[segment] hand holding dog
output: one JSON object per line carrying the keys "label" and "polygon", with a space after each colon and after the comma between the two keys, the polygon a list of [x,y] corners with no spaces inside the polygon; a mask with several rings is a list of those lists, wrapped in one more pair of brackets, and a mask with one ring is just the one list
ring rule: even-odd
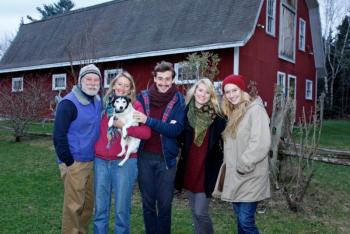
{"label": "hand holding dog", "polygon": [[138,122],[141,123],[145,124],[147,120],[147,116],[141,112],[137,111],[134,111],[133,114],[133,119]]}

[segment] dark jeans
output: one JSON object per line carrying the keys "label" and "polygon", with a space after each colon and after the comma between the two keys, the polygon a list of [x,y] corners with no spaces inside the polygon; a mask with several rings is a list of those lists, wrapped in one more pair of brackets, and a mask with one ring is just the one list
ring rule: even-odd
{"label": "dark jeans", "polygon": [[138,178],[142,199],[143,214],[145,226],[146,234],[169,234],[171,231],[171,212],[174,189],[174,178],[175,180],[176,167],[166,169],[166,165],[164,159],[160,155],[143,152],[138,159],[138,169],[139,173]]}
{"label": "dark jeans", "polygon": [[255,214],[257,207],[257,202],[234,202],[233,204],[233,208],[235,212],[237,218],[238,234],[259,234],[258,228],[257,227],[255,223]]}

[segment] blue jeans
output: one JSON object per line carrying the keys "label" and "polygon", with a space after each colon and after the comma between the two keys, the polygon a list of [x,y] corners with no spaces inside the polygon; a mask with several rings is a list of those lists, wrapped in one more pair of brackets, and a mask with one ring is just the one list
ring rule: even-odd
{"label": "blue jeans", "polygon": [[206,195],[204,192],[200,193],[195,193],[188,191],[187,190],[187,195],[192,212],[192,219],[194,224],[195,234],[212,234],[214,233],[213,229],[213,225],[208,211],[209,209],[210,198],[206,197]]}
{"label": "blue jeans", "polygon": [[257,202],[234,202],[233,204],[233,208],[235,212],[237,218],[238,234],[259,234],[258,228],[257,227],[255,223],[255,214],[257,207]]}
{"label": "blue jeans", "polygon": [[143,152],[138,159],[138,166],[139,174],[138,178],[142,199],[143,215],[145,226],[146,234],[169,234],[171,231],[171,212],[174,189],[174,182],[176,170],[176,166],[167,170],[164,159],[160,155]]}
{"label": "blue jeans", "polygon": [[137,158],[129,158],[121,168],[117,165],[122,160],[104,160],[97,157],[96,156],[94,165],[95,191],[95,204],[94,227],[94,234],[107,234],[109,225],[109,217],[112,193],[113,190],[115,203],[114,206],[115,212],[114,233],[126,233],[130,233],[130,218],[132,194],[138,173],[137,164]]}

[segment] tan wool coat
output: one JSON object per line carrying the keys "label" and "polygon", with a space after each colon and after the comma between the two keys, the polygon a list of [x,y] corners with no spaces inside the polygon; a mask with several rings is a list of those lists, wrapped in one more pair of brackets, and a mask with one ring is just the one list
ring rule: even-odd
{"label": "tan wool coat", "polygon": [[[238,126],[236,138],[230,137],[226,137],[224,144],[224,162],[221,167],[214,191],[213,196],[229,202],[253,202],[262,200],[270,197],[270,188],[268,162],[268,154],[271,139],[269,125],[269,119],[260,97],[257,97],[248,107],[246,112]],[[222,191],[219,191],[219,182],[221,173],[225,173],[225,179],[223,184]]]}

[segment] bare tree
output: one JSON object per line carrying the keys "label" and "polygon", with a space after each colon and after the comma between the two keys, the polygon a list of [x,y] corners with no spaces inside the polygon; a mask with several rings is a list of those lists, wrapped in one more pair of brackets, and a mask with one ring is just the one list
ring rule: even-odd
{"label": "bare tree", "polygon": [[303,107],[303,116],[299,120],[297,126],[297,133],[293,133],[295,118],[295,100],[288,97],[286,99],[277,87],[275,94],[273,105],[273,111],[271,121],[271,151],[270,158],[272,181],[276,189],[281,189],[289,208],[295,212],[300,210],[303,199],[309,186],[314,173],[313,163],[311,159],[317,154],[322,127],[323,113],[323,101],[324,97],[322,94],[316,111],[311,110],[308,115]]}
{"label": "bare tree", "polygon": [[74,84],[78,84],[78,79],[75,65],[76,66],[83,67],[81,66],[95,62],[96,56],[96,47],[95,49],[96,41],[96,37],[97,36],[92,33],[93,27],[93,22],[91,21],[86,21],[85,24],[85,31],[79,38],[79,42],[76,44],[72,42],[67,45],[65,49],[65,53],[66,53],[69,59],[70,67],[70,72],[71,74],[74,79]]}
{"label": "bare tree", "polygon": [[324,0],[322,2],[323,12],[322,16],[324,24],[323,30],[324,44],[325,61],[326,75],[324,78],[324,91],[329,97],[329,109],[333,110],[334,83],[343,68],[344,62],[344,55],[350,31],[349,26],[344,33],[344,37],[342,41],[337,40],[337,35],[336,31],[335,26],[340,24],[340,20],[345,16],[350,13],[350,7],[349,3],[344,2],[337,0]]}
{"label": "bare tree", "polygon": [[207,52],[201,52],[200,54],[194,53],[189,54],[186,59],[186,60],[181,63],[180,63],[182,67],[182,73],[185,77],[182,78],[185,80],[197,79],[204,78],[208,78],[213,81],[218,74],[219,74],[218,65],[220,61],[220,59],[218,55],[213,53]]}
{"label": "bare tree", "polygon": [[48,109],[47,107],[49,98],[49,93],[45,86],[44,82],[40,82],[40,79],[23,79],[23,91],[17,92],[11,92],[12,88],[10,82],[5,83],[5,81],[1,81],[4,83],[1,85],[0,96],[0,112],[8,121],[9,127],[13,130],[13,134],[16,142],[20,142],[22,137],[26,134],[29,122],[41,120],[46,113]]}
{"label": "bare tree", "polygon": [[1,40],[0,41],[0,61],[1,59],[4,55],[6,51],[9,47],[11,44],[14,37],[14,35],[12,34],[5,34]]}

